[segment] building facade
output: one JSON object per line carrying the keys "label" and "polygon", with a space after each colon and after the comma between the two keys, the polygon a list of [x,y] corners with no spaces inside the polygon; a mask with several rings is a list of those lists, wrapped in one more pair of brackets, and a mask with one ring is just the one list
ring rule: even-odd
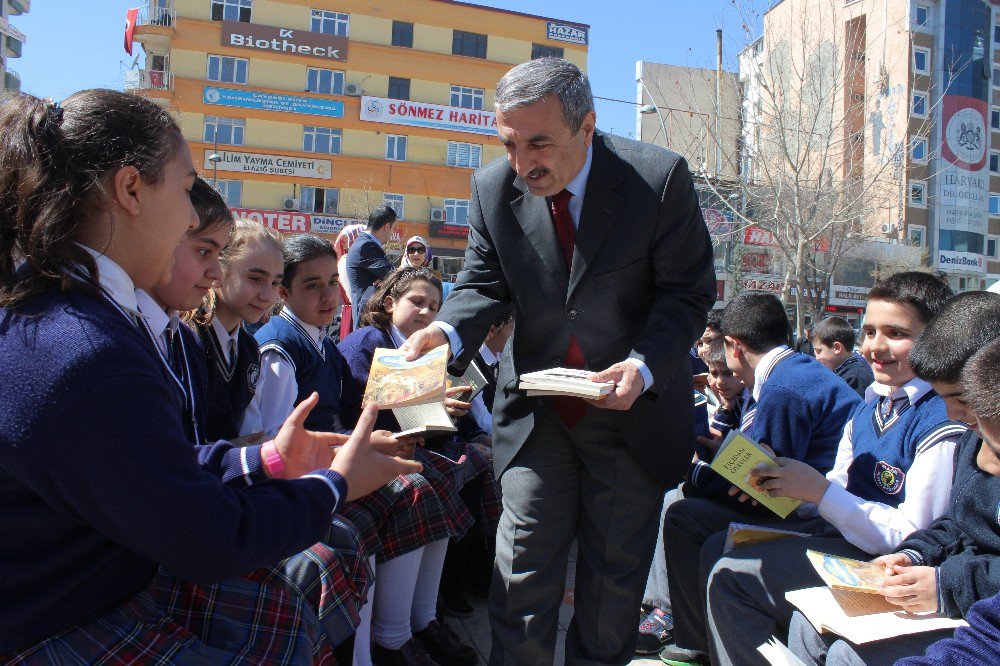
{"label": "building facade", "polygon": [[372,208],[385,202],[395,208],[402,222],[388,249],[397,251],[408,236],[421,235],[430,243],[437,267],[448,277],[459,272],[466,243],[471,172],[503,154],[491,110],[496,83],[510,67],[535,57],[558,54],[586,69],[588,25],[512,12],[448,0],[150,0],[134,34],[146,54],[144,68],[131,72],[125,86],[174,109],[200,172],[216,184],[234,210],[285,233],[310,232],[332,237],[345,225],[365,219]]}
{"label": "building facade", "polygon": [[0,78],[0,90],[18,92],[21,87],[20,77],[16,71],[9,66],[9,60],[21,57],[23,48],[27,41],[26,36],[10,24],[10,17],[24,14],[30,10],[30,0],[0,0]]}

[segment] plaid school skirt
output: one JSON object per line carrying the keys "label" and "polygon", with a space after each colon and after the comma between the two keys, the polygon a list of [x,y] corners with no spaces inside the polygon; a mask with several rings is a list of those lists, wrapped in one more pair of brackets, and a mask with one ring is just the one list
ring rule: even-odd
{"label": "plaid school skirt", "polygon": [[366,557],[359,553],[360,539],[352,525],[337,516],[324,542],[272,566],[217,584],[201,585],[184,581],[161,569],[149,587],[100,617],[61,632],[14,655],[0,655],[0,662],[15,664],[212,664],[336,665],[332,649],[353,634],[373,576]]}
{"label": "plaid school skirt", "polygon": [[[456,538],[463,537],[477,520],[486,528],[483,532],[494,535],[502,509],[499,485],[495,477],[492,463],[470,443],[456,437],[443,442],[435,442],[433,446],[418,448],[417,459],[424,464],[424,473],[428,479],[445,498],[445,503],[456,522]],[[459,494],[466,484],[476,478],[481,478],[483,490],[480,500],[476,506],[468,506]]]}

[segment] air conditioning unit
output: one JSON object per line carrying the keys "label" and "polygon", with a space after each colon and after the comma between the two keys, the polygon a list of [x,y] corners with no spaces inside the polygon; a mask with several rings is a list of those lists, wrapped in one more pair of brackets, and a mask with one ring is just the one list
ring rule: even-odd
{"label": "air conditioning unit", "polygon": [[298,211],[300,208],[300,199],[296,198],[288,197],[283,199],[283,210],[288,211]]}
{"label": "air conditioning unit", "polygon": [[439,207],[432,207],[430,213],[430,218],[432,222],[445,222],[447,216],[445,208]]}
{"label": "air conditioning unit", "polygon": [[345,86],[345,94],[348,96],[358,97],[362,96],[363,92],[360,84],[356,83],[347,83]]}
{"label": "air conditioning unit", "polygon": [[895,223],[886,222],[881,225],[881,230],[882,234],[887,235],[893,235],[897,233],[898,229],[898,225]]}

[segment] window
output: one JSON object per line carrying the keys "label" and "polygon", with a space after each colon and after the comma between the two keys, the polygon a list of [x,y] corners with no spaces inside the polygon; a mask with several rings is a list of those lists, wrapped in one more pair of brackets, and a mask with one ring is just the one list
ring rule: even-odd
{"label": "window", "polygon": [[482,89],[451,85],[451,106],[476,110],[484,110],[484,90]]}
{"label": "window", "polygon": [[923,92],[914,92],[912,98],[911,111],[911,115],[919,117],[926,117],[927,113],[927,94]]}
{"label": "window", "polygon": [[387,135],[386,152],[386,159],[396,161],[406,161],[407,137],[402,135]]}
{"label": "window", "polygon": [[243,146],[245,134],[245,120],[225,117],[204,116],[204,142]]}
{"label": "window", "polygon": [[915,74],[928,74],[930,70],[930,50],[926,48],[914,47],[913,52],[913,69]]}
{"label": "window", "polygon": [[925,226],[915,225],[907,225],[907,235],[910,244],[916,247],[924,247],[925,232],[926,230]]}
{"label": "window", "polygon": [[169,72],[169,67],[168,62],[170,58],[166,55],[161,55],[151,54],[147,56],[147,69],[152,71]]}
{"label": "window", "polygon": [[311,12],[311,31],[320,33],[347,37],[349,30],[349,15],[337,12],[313,9]]}
{"label": "window", "polygon": [[930,9],[929,5],[918,3],[915,8],[914,21],[914,25],[917,27],[929,27],[930,17]]}
{"label": "window", "polygon": [[994,151],[990,151],[989,162],[989,169],[991,173],[996,174],[1000,174],[1000,152]]}
{"label": "window", "polygon": [[248,59],[209,55],[208,60],[208,80],[212,81],[245,84],[248,82]]}
{"label": "window", "polygon": [[998,254],[998,241],[1000,241],[1000,237],[992,235],[987,237],[986,250],[987,257],[991,259],[996,259],[1000,258]]}
{"label": "window", "polygon": [[230,208],[240,207],[242,198],[242,181],[238,180],[220,180],[215,183],[215,187]]}
{"label": "window", "polygon": [[1000,108],[995,107],[991,107],[990,114],[990,125],[991,129],[996,130],[1000,130]]}
{"label": "window", "polygon": [[393,21],[392,26],[392,45],[401,47],[412,48],[413,44],[413,30],[414,24],[409,22]]}
{"label": "window", "polygon": [[308,68],[307,73],[307,91],[310,92],[334,95],[343,95],[344,89],[345,75],[343,71],[314,68]]}
{"label": "window", "polygon": [[338,155],[341,153],[342,135],[342,130],[323,127],[304,126],[303,151],[318,153],[324,153]]}
{"label": "window", "polygon": [[925,163],[928,158],[927,154],[928,150],[928,139],[925,137],[914,137],[911,142],[911,160],[918,163]]}
{"label": "window", "polygon": [[453,54],[481,58],[486,59],[487,43],[487,35],[456,30],[453,33]]}
{"label": "window", "polygon": [[245,22],[249,23],[251,20],[251,8],[252,0],[212,0],[211,11],[211,19],[215,21],[220,21],[224,20],[228,21]]}
{"label": "window", "polygon": [[388,96],[389,98],[393,99],[410,100],[410,80],[405,78],[389,77]]}
{"label": "window", "polygon": [[445,199],[446,220],[448,224],[466,226],[468,225],[468,220],[469,200],[455,199]]}
{"label": "window", "polygon": [[384,203],[393,209],[397,213],[397,218],[401,220],[404,219],[404,195],[400,194],[384,193]]}
{"label": "window", "polygon": [[993,43],[996,44],[1000,43],[1000,25],[994,25],[993,34]]}
{"label": "window", "polygon": [[531,59],[535,59],[545,57],[555,57],[562,58],[564,55],[564,49],[560,47],[555,47],[532,43],[532,52]]}
{"label": "window", "polygon": [[909,203],[911,206],[924,207],[927,205],[926,198],[926,182],[914,180],[909,183]]}
{"label": "window", "polygon": [[339,203],[339,189],[335,188],[330,188],[306,186],[300,187],[300,211],[307,212],[329,214],[337,215]]}
{"label": "window", "polygon": [[992,67],[992,87],[1000,87],[1000,68],[996,67]]}
{"label": "window", "polygon": [[447,165],[452,166],[470,168],[479,168],[481,165],[481,157],[482,145],[450,141],[448,144]]}
{"label": "window", "polygon": [[1000,216],[1000,194],[989,194],[989,215]]}

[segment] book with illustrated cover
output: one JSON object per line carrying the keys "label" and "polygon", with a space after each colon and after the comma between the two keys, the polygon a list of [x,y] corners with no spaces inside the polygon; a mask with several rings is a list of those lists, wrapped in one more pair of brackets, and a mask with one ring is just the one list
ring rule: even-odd
{"label": "book with illustrated cover", "polygon": [[465,402],[471,402],[489,383],[488,378],[483,374],[475,363],[470,363],[466,371],[462,376],[458,377],[449,374],[447,378],[449,388],[453,386],[468,386],[473,390],[454,397]]}
{"label": "book with illustrated cover", "polygon": [[750,546],[765,542],[795,537],[806,537],[811,535],[806,533],[744,523],[732,522],[728,528],[723,553],[727,553],[735,548]]}
{"label": "book with illustrated cover", "polygon": [[892,604],[880,595],[821,586],[787,592],[785,596],[820,633],[834,633],[857,645],[917,633],[968,626],[964,620],[950,618],[934,613],[909,613]]}
{"label": "book with illustrated cover", "polygon": [[445,399],[448,355],[448,345],[445,344],[431,350],[412,361],[406,361],[406,353],[396,349],[380,348],[375,349],[368,381],[362,403],[362,408],[374,403],[381,409],[440,402]]}
{"label": "book with illustrated cover", "polygon": [[777,465],[770,453],[738,429],[733,429],[729,433],[714,456],[709,466],[749,496],[782,518],[786,517],[801,504],[801,500],[785,497],[772,497],[758,489],[750,476],[750,472],[759,467],[776,467]]}
{"label": "book with illustrated cover", "polygon": [[443,402],[430,403],[391,408],[401,430],[395,434],[398,438],[413,435],[425,435],[430,436],[458,431],[446,410]]}
{"label": "book with illustrated cover", "polygon": [[873,594],[878,594],[878,588],[886,579],[884,566],[862,561],[811,550],[806,550],[807,557],[825,583],[832,589],[852,591]]}
{"label": "book with illustrated cover", "polygon": [[615,386],[614,382],[594,382],[589,379],[594,373],[589,370],[561,368],[554,368],[547,370],[528,373],[521,375],[518,389],[527,391],[528,395],[557,395],[575,397],[600,399],[613,391]]}

